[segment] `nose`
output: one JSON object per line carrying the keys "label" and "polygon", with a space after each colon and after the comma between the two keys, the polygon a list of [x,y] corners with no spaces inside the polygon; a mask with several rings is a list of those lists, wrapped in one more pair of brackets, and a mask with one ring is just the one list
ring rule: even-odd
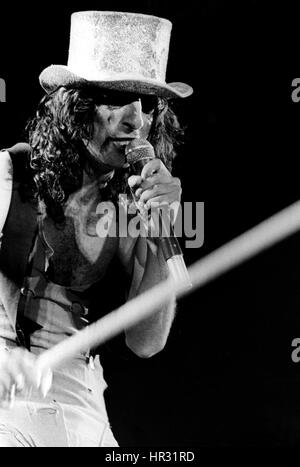
{"label": "nose", "polygon": [[141,102],[139,99],[128,104],[123,107],[122,122],[122,123],[127,129],[134,130],[139,130],[143,125],[142,111]]}

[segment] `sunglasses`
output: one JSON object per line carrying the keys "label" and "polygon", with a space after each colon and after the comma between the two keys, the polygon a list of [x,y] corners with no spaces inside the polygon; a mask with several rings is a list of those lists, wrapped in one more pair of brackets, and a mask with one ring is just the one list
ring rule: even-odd
{"label": "sunglasses", "polygon": [[95,100],[97,105],[105,105],[113,107],[122,107],[127,105],[133,102],[140,101],[143,114],[144,113],[150,113],[154,111],[158,106],[158,102],[159,102],[157,97],[153,95],[142,95],[133,93],[119,92],[107,92],[97,96]]}

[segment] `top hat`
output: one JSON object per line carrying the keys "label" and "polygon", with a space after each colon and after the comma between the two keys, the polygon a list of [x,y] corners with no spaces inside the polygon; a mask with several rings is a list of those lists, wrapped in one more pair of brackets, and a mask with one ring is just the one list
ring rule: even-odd
{"label": "top hat", "polygon": [[153,94],[164,98],[181,97],[186,97],[192,94],[193,90],[189,85],[179,82],[175,82],[167,84],[165,80],[172,23],[168,20],[148,15],[132,13],[101,11],[85,11],[72,13],[68,65],[52,65],[43,70],[39,77],[41,86],[49,94],[61,86],[68,87],[83,87],[91,85],[110,90],[133,92],[141,94]]}

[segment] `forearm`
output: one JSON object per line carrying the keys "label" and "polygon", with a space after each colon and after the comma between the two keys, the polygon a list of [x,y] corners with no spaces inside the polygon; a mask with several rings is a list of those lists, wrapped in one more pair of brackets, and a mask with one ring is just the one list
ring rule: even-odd
{"label": "forearm", "polygon": [[[174,317],[176,304],[175,297],[171,300],[163,304],[148,318],[126,331],[126,344],[131,350],[141,357],[150,357],[163,349],[166,343]],[[168,268],[162,254],[161,250],[155,246],[158,249],[153,251],[154,245],[147,242],[147,250],[143,276],[138,284],[133,284],[129,298],[139,294],[151,288],[164,280],[168,278]],[[146,248],[146,239],[141,238],[139,247]]]}

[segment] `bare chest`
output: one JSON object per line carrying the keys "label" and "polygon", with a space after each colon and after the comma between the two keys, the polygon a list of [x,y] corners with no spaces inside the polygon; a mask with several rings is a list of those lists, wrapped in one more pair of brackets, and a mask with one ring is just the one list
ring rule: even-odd
{"label": "bare chest", "polygon": [[50,270],[55,282],[65,285],[82,286],[91,284],[102,278],[106,271],[108,266],[116,252],[118,245],[118,239],[113,234],[113,222],[116,222],[113,206],[107,204],[108,214],[103,215],[103,209],[99,210],[98,207],[101,201],[96,197],[93,196],[86,201],[77,196],[72,198],[66,207],[65,212],[65,222],[61,225],[57,225],[48,216],[44,221],[43,225],[44,237],[48,245],[53,252],[50,259]]}

